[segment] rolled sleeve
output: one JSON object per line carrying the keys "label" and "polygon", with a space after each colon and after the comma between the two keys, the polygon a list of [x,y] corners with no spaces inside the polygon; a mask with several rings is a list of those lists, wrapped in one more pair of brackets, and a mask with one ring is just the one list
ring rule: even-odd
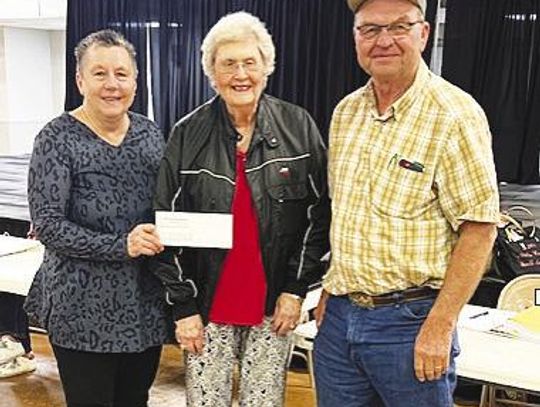
{"label": "rolled sleeve", "polygon": [[458,230],[459,226],[466,221],[490,223],[497,223],[499,218],[499,199],[496,175],[491,146],[491,136],[485,115],[480,111],[473,111],[470,116],[457,120],[450,132],[440,163],[436,176],[436,184],[439,190],[439,200],[441,208],[454,231]]}

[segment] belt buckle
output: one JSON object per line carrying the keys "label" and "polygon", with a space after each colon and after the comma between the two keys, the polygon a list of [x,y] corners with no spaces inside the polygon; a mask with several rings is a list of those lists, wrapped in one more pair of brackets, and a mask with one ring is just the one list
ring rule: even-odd
{"label": "belt buckle", "polygon": [[375,305],[372,297],[366,294],[359,292],[356,292],[349,294],[349,299],[356,305],[362,308],[366,308],[371,309],[375,308]]}

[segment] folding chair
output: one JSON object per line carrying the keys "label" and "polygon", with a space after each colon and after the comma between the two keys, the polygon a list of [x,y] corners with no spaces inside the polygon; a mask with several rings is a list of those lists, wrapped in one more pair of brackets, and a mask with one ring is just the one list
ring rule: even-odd
{"label": "folding chair", "polygon": [[[291,349],[289,355],[289,366],[293,355],[300,357],[305,360],[309,375],[311,387],[314,389],[315,385],[313,363],[313,340],[317,333],[316,320],[309,320],[309,311],[316,308],[317,305],[322,292],[322,286],[308,292],[302,306],[302,312],[301,323],[297,326],[292,335]],[[295,349],[302,349],[306,353],[300,352]]]}

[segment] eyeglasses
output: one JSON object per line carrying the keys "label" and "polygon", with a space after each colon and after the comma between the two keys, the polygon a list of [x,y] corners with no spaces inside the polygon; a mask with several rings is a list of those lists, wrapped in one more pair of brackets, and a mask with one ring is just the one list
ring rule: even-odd
{"label": "eyeglasses", "polygon": [[259,72],[262,68],[262,64],[254,59],[252,61],[251,59],[244,62],[236,62],[229,60],[224,61],[220,63],[216,64],[216,71],[220,73],[227,74],[233,74],[237,73],[240,67],[246,72]]}
{"label": "eyeglasses", "polygon": [[390,36],[394,37],[401,37],[407,35],[415,24],[425,23],[423,20],[414,21],[414,22],[395,22],[388,24],[384,25],[372,24],[366,24],[359,26],[355,27],[360,36],[365,39],[370,40],[375,38],[379,36],[384,28]]}

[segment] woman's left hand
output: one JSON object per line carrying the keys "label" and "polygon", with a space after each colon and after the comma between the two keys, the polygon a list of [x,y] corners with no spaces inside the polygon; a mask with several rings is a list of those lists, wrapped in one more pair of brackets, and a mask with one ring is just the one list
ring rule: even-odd
{"label": "woman's left hand", "polygon": [[293,295],[288,293],[282,293],[277,300],[275,311],[272,320],[272,330],[279,335],[283,336],[294,330],[296,327],[300,318],[301,310],[301,301]]}

